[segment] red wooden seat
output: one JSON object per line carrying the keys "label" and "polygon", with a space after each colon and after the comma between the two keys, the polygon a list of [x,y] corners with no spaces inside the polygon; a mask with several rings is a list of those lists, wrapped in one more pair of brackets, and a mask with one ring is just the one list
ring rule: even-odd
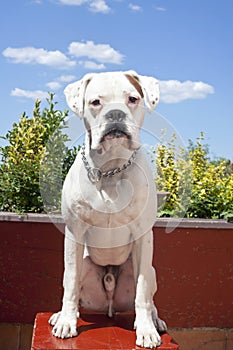
{"label": "red wooden seat", "polygon": [[[48,323],[48,320],[52,313],[38,313],[35,320],[31,349],[34,350],[53,350],[61,349],[66,350],[70,349],[83,350],[138,350],[143,349],[135,345],[136,335],[133,329],[134,313],[118,313],[111,319],[103,314],[83,312],[78,322],[78,329],[79,335],[76,337],[63,340],[55,337],[51,334],[52,328]],[[156,349],[164,350],[176,350],[180,347],[174,342],[169,334],[166,333],[161,335],[162,337],[162,345]]]}

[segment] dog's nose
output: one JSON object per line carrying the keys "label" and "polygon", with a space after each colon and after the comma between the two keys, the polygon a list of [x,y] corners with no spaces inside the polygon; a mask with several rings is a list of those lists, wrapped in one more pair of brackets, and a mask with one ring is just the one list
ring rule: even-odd
{"label": "dog's nose", "polygon": [[126,117],[126,113],[120,110],[115,109],[117,110],[112,110],[108,112],[105,116],[108,121],[113,122],[120,122],[124,121],[124,120]]}

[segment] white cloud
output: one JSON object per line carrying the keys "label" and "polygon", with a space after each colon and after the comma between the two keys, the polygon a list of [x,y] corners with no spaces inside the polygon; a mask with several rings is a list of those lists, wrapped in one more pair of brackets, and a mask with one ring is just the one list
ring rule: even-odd
{"label": "white cloud", "polygon": [[14,63],[35,64],[39,64],[48,66],[61,69],[73,68],[76,64],[76,62],[71,60],[65,55],[61,52],[57,50],[55,51],[48,51],[42,48],[27,47],[19,48],[15,48],[7,47],[3,52],[3,56],[9,59]]}
{"label": "white cloud", "polygon": [[92,61],[81,61],[78,63],[82,64],[84,68],[94,70],[101,70],[106,68],[104,64],[100,63],[101,64],[98,64]]}
{"label": "white cloud", "polygon": [[57,0],[58,3],[62,5],[75,6],[80,6],[86,3],[90,4],[89,5],[89,9],[91,12],[98,13],[108,14],[111,10],[105,0]]}
{"label": "white cloud", "polygon": [[60,89],[62,86],[59,82],[55,81],[51,81],[53,82],[49,82],[45,85],[51,89],[53,91]]}
{"label": "white cloud", "polygon": [[75,80],[76,77],[73,75],[62,75],[58,77],[53,81],[46,83],[46,86],[53,91],[60,89],[63,85],[63,83],[68,83],[74,80]]}
{"label": "white cloud", "polygon": [[59,3],[63,5],[78,6],[79,6],[89,1],[87,0],[57,0],[58,2]]}
{"label": "white cloud", "polygon": [[166,12],[166,9],[163,7],[157,7],[159,6],[155,7],[155,10],[161,12]]}
{"label": "white cloud", "polygon": [[106,14],[110,12],[111,9],[110,8],[106,3],[104,0],[95,0],[91,2],[89,7],[92,12],[97,13],[102,13]]}
{"label": "white cloud", "polygon": [[38,98],[39,99],[44,99],[48,97],[48,93],[44,91],[38,90],[33,91],[25,90],[19,88],[15,88],[15,89],[11,91],[11,96],[21,97],[28,98],[35,100]]}
{"label": "white cloud", "polygon": [[76,77],[73,75],[63,75],[59,77],[58,77],[57,81],[58,79],[58,81],[68,83],[74,80],[75,80]]}
{"label": "white cloud", "polygon": [[129,7],[130,9],[135,12],[142,12],[142,7],[138,5],[135,5],[131,3],[130,2]]}
{"label": "white cloud", "polygon": [[166,81],[160,81],[159,83],[161,95],[160,101],[166,103],[177,103],[189,99],[201,99],[206,98],[208,94],[214,94],[214,87],[201,81],[197,82],[189,81],[181,82],[177,80],[170,80]]}
{"label": "white cloud", "polygon": [[90,59],[93,59],[99,62],[104,63],[122,64],[123,62],[123,55],[114,49],[108,44],[96,44],[92,41],[89,41],[85,42],[72,42],[69,47],[69,53],[74,56],[77,57],[86,57]]}

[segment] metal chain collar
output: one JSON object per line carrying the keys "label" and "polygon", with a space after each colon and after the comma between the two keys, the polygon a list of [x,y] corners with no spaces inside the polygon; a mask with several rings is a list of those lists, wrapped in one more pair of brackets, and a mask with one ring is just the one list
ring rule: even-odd
{"label": "metal chain collar", "polygon": [[87,171],[88,177],[90,181],[94,184],[98,183],[101,179],[103,177],[110,177],[121,172],[126,169],[132,164],[136,157],[137,150],[134,150],[134,151],[131,156],[125,164],[121,167],[120,167],[103,172],[98,168],[90,167],[90,166],[86,158],[85,151],[85,144],[84,144],[81,150],[82,160]]}

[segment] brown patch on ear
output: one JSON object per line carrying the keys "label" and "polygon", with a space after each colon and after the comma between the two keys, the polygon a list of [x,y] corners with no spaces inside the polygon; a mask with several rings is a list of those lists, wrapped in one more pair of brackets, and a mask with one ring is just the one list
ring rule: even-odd
{"label": "brown patch on ear", "polygon": [[85,95],[87,87],[91,80],[91,78],[90,78],[86,81],[85,86],[85,88],[83,97],[83,101],[82,101],[83,103],[82,108],[83,106],[83,110],[84,112],[85,104]]}
{"label": "brown patch on ear", "polygon": [[136,89],[142,98],[144,97],[144,95],[140,84],[136,76],[131,76],[133,75],[126,74],[127,79],[130,81],[130,82]]}

